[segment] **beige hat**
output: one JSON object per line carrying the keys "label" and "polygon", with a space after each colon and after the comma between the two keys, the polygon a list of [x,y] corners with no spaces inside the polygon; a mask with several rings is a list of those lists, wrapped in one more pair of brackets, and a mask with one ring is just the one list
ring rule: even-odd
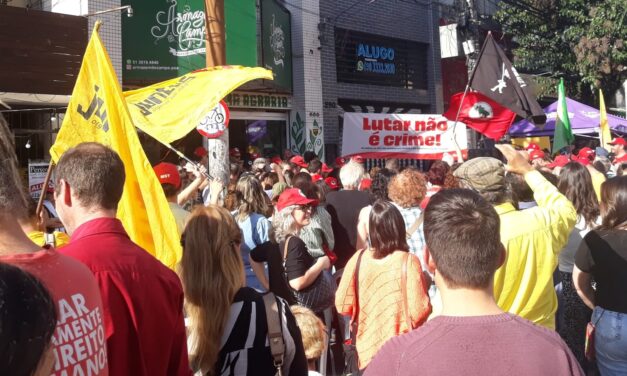
{"label": "beige hat", "polygon": [[505,169],[503,163],[497,159],[489,157],[478,157],[470,160],[464,163],[453,173],[455,177],[464,181],[475,190],[479,192],[499,191],[505,187]]}

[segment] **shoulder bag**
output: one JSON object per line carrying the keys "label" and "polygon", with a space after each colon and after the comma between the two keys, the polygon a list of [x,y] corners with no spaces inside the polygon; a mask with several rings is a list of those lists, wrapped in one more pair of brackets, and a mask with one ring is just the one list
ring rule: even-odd
{"label": "shoulder bag", "polygon": [[268,331],[268,338],[274,365],[277,371],[275,376],[283,376],[283,369],[282,371],[285,351],[285,345],[279,316],[278,307],[275,296],[271,291],[262,296],[265,308]]}
{"label": "shoulder bag", "polygon": [[336,284],[331,274],[328,270],[323,270],[311,285],[299,291],[294,290],[289,283],[286,268],[286,262],[288,255],[288,245],[291,237],[287,237],[285,241],[283,253],[283,270],[284,278],[298,305],[300,305],[310,309],[315,312],[320,312],[332,306],[335,299]]}

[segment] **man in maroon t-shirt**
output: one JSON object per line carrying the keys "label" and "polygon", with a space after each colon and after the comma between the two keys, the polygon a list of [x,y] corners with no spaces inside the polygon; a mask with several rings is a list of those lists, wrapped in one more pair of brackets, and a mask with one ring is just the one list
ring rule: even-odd
{"label": "man in maroon t-shirt", "polygon": [[386,343],[366,369],[366,375],[386,375],[390,376],[413,375],[532,375],[584,375],[576,359],[556,332],[538,326],[513,314],[503,312],[496,303],[493,294],[494,271],[505,261],[505,251],[499,239],[500,219],[494,208],[478,194],[470,190],[452,189],[440,191],[431,198],[425,212],[424,229],[426,241],[425,259],[434,275],[435,282],[441,294],[443,308],[441,314],[414,331],[392,339]]}
{"label": "man in maroon t-shirt", "polygon": [[120,221],[116,217],[117,206],[122,195],[125,178],[124,165],[117,153],[103,145],[95,143],[83,143],[65,152],[57,164],[55,192],[58,213],[71,237],[70,243],[59,251],[64,254],[75,258],[85,264],[95,276],[103,299],[105,332],[110,374],[119,376],[192,375],[189,367],[183,314],[183,290],[177,275],[144,250],[130,240]]}

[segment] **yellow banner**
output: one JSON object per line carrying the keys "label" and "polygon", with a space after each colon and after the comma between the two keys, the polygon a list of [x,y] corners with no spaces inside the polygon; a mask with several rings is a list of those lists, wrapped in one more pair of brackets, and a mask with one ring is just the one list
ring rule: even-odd
{"label": "yellow banner", "polygon": [[599,133],[600,139],[600,145],[607,150],[611,150],[611,145],[608,145],[612,138],[608,121],[607,116],[603,93],[599,89],[600,101],[599,109],[600,111],[600,129]]}
{"label": "yellow banner", "polygon": [[85,53],[79,74],[61,127],[55,142],[50,151],[53,161],[57,162],[64,152],[82,142],[97,142],[108,146],[117,152],[124,163],[126,175],[124,190],[118,209],[117,215],[132,240],[172,269],[181,257],[180,241],[175,220],[156,175],[146,157],[131,119],[119,84],[107,53],[100,39],[97,30],[100,24],[96,24]]}
{"label": "yellow banner", "polygon": [[129,110],[135,126],[163,143],[171,143],[183,137],[196,128],[217,104],[223,98],[236,88],[249,81],[256,79],[273,79],[272,72],[263,68],[253,68],[238,66],[223,66],[203,69],[141,89],[130,91],[124,93]]}

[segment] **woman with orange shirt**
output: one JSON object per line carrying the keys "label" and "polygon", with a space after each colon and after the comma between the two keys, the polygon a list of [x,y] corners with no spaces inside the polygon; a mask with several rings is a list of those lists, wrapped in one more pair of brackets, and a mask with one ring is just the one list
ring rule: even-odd
{"label": "woman with orange shirt", "polygon": [[351,317],[352,321],[357,323],[356,344],[360,371],[365,368],[383,344],[390,338],[410,331],[425,322],[431,310],[427,289],[419,259],[409,251],[406,239],[405,223],[399,210],[390,202],[379,200],[373,204],[369,219],[369,248],[356,252],[346,265],[336,295],[335,305],[339,313]]}

